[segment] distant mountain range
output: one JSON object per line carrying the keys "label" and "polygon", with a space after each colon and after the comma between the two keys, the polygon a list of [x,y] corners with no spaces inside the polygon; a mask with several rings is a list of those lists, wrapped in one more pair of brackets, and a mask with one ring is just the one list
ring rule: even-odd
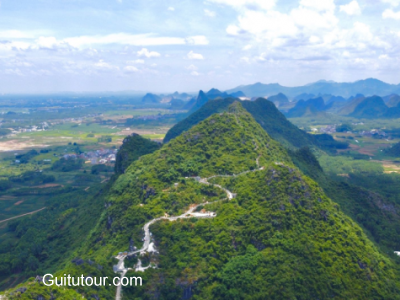
{"label": "distant mountain range", "polygon": [[372,95],[384,96],[392,94],[400,94],[400,84],[398,85],[389,84],[379,80],[370,78],[368,79],[358,81],[351,83],[340,83],[329,81],[320,81],[303,86],[295,87],[286,87],[276,83],[272,84],[267,84],[257,83],[250,85],[242,85],[233,89],[227,90],[226,93],[231,94],[240,91],[249,97],[267,97],[281,93],[282,93],[292,99],[299,100],[307,100],[315,97],[315,95],[320,95],[329,94],[346,98],[353,96],[359,93],[361,93],[366,96],[374,96]]}
{"label": "distant mountain range", "polygon": [[185,107],[185,109],[188,109],[190,114],[196,111],[206,104],[209,100],[211,100],[219,98],[230,98],[228,97],[235,98],[244,97],[245,95],[243,92],[239,91],[229,94],[225,92],[222,92],[217,89],[212,88],[209,92],[205,92],[201,90],[200,91],[196,99],[193,98]]}
{"label": "distant mountain range", "polygon": [[378,96],[366,97],[362,95],[356,95],[359,97],[352,98],[344,102],[339,100],[325,101],[323,97],[319,97],[314,99],[310,99],[306,101],[302,100],[298,101],[295,106],[285,113],[285,116],[289,118],[304,117],[316,116],[328,112],[344,116],[349,116],[357,118],[364,118],[368,119],[381,118],[400,118],[400,100],[398,95],[393,95],[383,98]]}
{"label": "distant mountain range", "polygon": [[185,93],[179,94],[181,93],[176,92],[172,94],[162,94],[158,95],[156,94],[148,93],[142,98],[142,102],[147,104],[160,103],[170,103],[172,108],[177,109],[181,109],[190,110],[190,112],[194,112],[201,107],[210,100],[218,98],[226,98],[231,97],[236,98],[245,97],[245,94],[243,92],[239,91],[229,94],[225,92],[222,92],[217,89],[213,88],[206,92],[200,90],[197,97],[193,97],[189,94]]}
{"label": "distant mountain range", "polygon": [[[175,92],[172,94],[161,94],[159,95],[151,93],[147,93],[142,99],[143,104],[144,103],[168,103],[173,102],[173,100],[180,100],[184,102],[189,101],[192,97],[192,95],[185,93],[181,93]],[[177,101],[174,101],[176,107]]]}
{"label": "distant mountain range", "polygon": [[295,107],[291,109],[286,113],[286,117],[292,118],[295,117],[303,117],[316,115],[316,114],[327,110],[332,107],[332,106],[334,102],[330,102],[330,104],[326,105],[324,100],[321,96],[317,98],[308,100],[307,101],[301,100],[296,103]]}
{"label": "distant mountain range", "polygon": [[394,107],[388,107],[382,98],[377,96],[368,97],[359,103],[354,110],[349,116],[360,118],[367,118],[371,119],[378,118],[400,118],[400,103]]}
{"label": "distant mountain range", "polygon": [[142,99],[142,102],[145,103],[158,103],[160,102],[162,98],[157,95],[151,93],[147,93]]}

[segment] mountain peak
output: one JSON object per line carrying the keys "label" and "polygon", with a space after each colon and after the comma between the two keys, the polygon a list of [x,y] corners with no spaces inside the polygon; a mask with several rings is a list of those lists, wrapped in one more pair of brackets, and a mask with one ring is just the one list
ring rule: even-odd
{"label": "mountain peak", "polygon": [[237,115],[245,113],[249,114],[248,113],[243,107],[239,101],[234,101],[228,108],[228,112],[233,114]]}
{"label": "mountain peak", "polygon": [[221,93],[221,91],[215,88],[210,89],[207,93],[208,94]]}

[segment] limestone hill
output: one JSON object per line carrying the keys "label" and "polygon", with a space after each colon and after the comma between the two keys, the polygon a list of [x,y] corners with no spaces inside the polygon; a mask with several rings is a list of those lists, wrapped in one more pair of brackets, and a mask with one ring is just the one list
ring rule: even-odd
{"label": "limestone hill", "polygon": [[[143,287],[123,288],[124,299],[399,299],[398,274],[392,261],[378,250],[358,225],[343,213],[338,205],[328,198],[318,184],[303,174],[293,163],[284,147],[271,138],[239,102],[233,102],[224,112],[213,114],[166,144],[160,149],[133,162],[114,183],[105,200],[106,208],[98,223],[77,253],[82,259],[82,265],[74,261],[59,273],[89,276],[109,275],[114,261],[110,258],[122,251],[129,251],[135,245],[140,247],[144,224],[163,215],[178,216],[193,204],[202,204],[201,210],[216,213],[215,217],[207,219],[191,218],[172,221],[161,220],[151,225],[152,237],[156,250],[142,254],[139,259],[151,267],[144,272],[129,271],[126,276],[143,276]],[[78,292],[88,298],[95,294],[108,298],[112,291],[101,288],[74,288],[62,299],[75,299]],[[29,285],[23,295],[32,295],[37,298],[39,292],[50,296],[51,290],[37,283]],[[133,257],[124,263],[134,269],[139,257]],[[236,194],[233,199],[227,199],[224,189]]]}

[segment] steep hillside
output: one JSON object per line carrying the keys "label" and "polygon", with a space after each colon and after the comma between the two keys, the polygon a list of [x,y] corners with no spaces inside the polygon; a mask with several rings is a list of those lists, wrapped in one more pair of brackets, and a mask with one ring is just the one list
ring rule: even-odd
{"label": "steep hillside", "polygon": [[396,94],[392,94],[394,95],[390,95],[383,98],[384,101],[388,107],[397,107],[400,102],[400,96]]}
{"label": "steep hillside", "polygon": [[289,100],[284,94],[280,93],[279,94],[272,96],[268,97],[268,100],[274,103],[280,103],[278,104],[284,103],[288,103],[289,101]]}
{"label": "steep hillside", "polygon": [[[359,224],[369,236],[380,246],[382,250],[388,253],[393,253],[393,250],[400,249],[400,242],[398,238],[400,234],[400,208],[399,201],[385,196],[388,195],[396,196],[398,192],[395,187],[399,183],[388,178],[381,178],[384,176],[391,176],[387,174],[375,174],[374,176],[362,174],[362,177],[358,174],[351,173],[346,177],[337,176],[337,174],[328,174],[324,172],[319,163],[309,148],[302,148],[295,151],[289,151],[290,156],[297,167],[305,174],[317,182],[324,190],[328,197],[340,205],[344,212]],[[371,181],[380,182],[389,188],[385,191],[374,191],[368,189],[372,188]]]}
{"label": "steep hillside", "polygon": [[[397,297],[397,275],[390,260],[381,255],[358,226],[341,212],[340,207],[327,198],[316,183],[306,177],[294,166],[283,148],[269,137],[247,112],[236,103],[225,113],[213,115],[166,145],[161,150],[134,163],[116,183],[110,200],[112,205],[108,211],[109,216],[114,220],[109,231],[103,229],[103,242],[109,247],[127,245],[128,238],[135,238],[135,228],[142,228],[144,214],[149,220],[166,212],[175,215],[191,203],[216,202],[204,206],[204,210],[216,212],[216,217],[209,219],[190,219],[173,222],[163,221],[156,222],[151,228],[159,255],[152,256],[152,261],[159,268],[148,271],[144,288],[140,290],[134,288],[124,290],[128,298],[207,299],[283,299],[287,298],[308,299],[388,299]],[[202,192],[202,183],[189,178],[182,180],[185,176],[196,175],[205,178],[217,174],[228,175],[207,180],[212,184],[218,184],[237,194],[235,199],[217,202],[224,197],[211,188],[208,195]],[[228,176],[247,170],[255,171],[235,176]],[[93,245],[92,249],[101,249],[100,245]],[[257,169],[257,161],[263,168]],[[117,242],[113,236],[119,236]]]}
{"label": "steep hillside", "polygon": [[349,115],[354,112],[355,108],[361,103],[365,100],[365,97],[361,95],[360,97],[356,97],[352,99],[349,99],[347,104],[343,107],[337,112],[340,115]]}
{"label": "steep hillside", "polygon": [[[243,101],[242,105],[255,119],[270,136],[276,140],[289,147],[317,146],[326,149],[345,148],[347,145],[336,142],[332,137],[325,135],[310,135],[298,128],[287,120],[283,114],[277,109],[273,103],[260,97],[255,101]],[[200,109],[175,125],[168,132],[164,140],[165,143],[171,140],[213,114],[226,111],[229,106],[236,100],[228,97],[228,99],[218,99],[209,102]]]}
{"label": "steep hillside", "polygon": [[[343,214],[339,206],[327,197],[317,183],[302,174],[283,147],[269,136],[239,102],[234,102],[225,112],[212,115],[158,150],[137,160],[116,180],[105,200],[107,209],[85,243],[77,253],[81,257],[58,273],[88,276],[108,275],[112,265],[110,258],[125,250],[133,254],[129,257],[120,257],[127,267],[138,270],[139,266],[150,266],[144,273],[126,270],[126,276],[143,276],[143,287],[123,287],[123,298],[128,299],[349,299],[399,299],[398,275],[392,261],[378,251],[359,226]],[[107,299],[114,293],[112,287],[75,288],[63,289],[63,299],[75,299],[80,296]],[[36,282],[26,286],[22,296],[7,294],[10,299],[36,299],[43,294],[49,299],[51,290]],[[134,251],[134,244],[140,248],[143,233],[142,227],[146,233],[143,251]],[[149,241],[155,247],[157,251],[149,251]]]}
{"label": "steep hillside", "polygon": [[295,107],[291,109],[286,113],[286,117],[292,118],[301,117],[312,116],[327,110],[331,107],[332,103],[331,101],[331,105],[325,105],[324,99],[322,97],[318,97],[318,98],[307,100],[308,101],[301,100],[296,103]]}
{"label": "steep hillside", "polygon": [[386,112],[383,117],[388,118],[400,118],[400,102],[394,107],[389,107],[387,111]]}
{"label": "steep hillside", "polygon": [[369,97],[364,99],[361,103],[356,106],[354,110],[350,115],[350,116],[358,118],[377,118],[381,117],[388,111],[388,107],[385,104],[382,98],[377,96],[372,96],[374,97]]}
{"label": "steep hillside", "polygon": [[161,97],[158,97],[160,96],[153,94],[149,93],[147,94],[142,98],[142,102],[145,103],[159,103],[161,101]]}
{"label": "steep hillside", "polygon": [[[189,114],[196,111],[206,104],[209,100],[209,98],[206,94],[206,93],[201,90],[200,91],[196,99],[190,107],[187,106],[185,107],[189,109]],[[192,102],[191,100],[190,102]]]}
{"label": "steep hillside", "polygon": [[160,148],[160,144],[144,138],[139,135],[135,133],[127,137],[123,140],[123,144],[119,150],[116,157],[115,169],[115,173],[118,175],[123,174],[129,165],[136,160],[141,156],[154,152]]}
{"label": "steep hillside", "polygon": [[306,101],[310,99],[312,99],[316,97],[314,94],[303,93],[301,94],[296,96],[292,99],[296,102],[302,100]]}
{"label": "steep hillside", "polygon": [[[159,144],[139,136],[135,135],[126,138],[117,155],[116,173],[105,187],[95,186],[84,192],[70,187],[64,188],[54,196],[57,200],[46,203],[47,209],[32,216],[14,220],[7,224],[10,237],[6,239],[2,236],[0,247],[0,288],[11,287],[27,278],[63,270],[72,266],[87,269],[91,265],[80,259],[76,259],[77,252],[85,243],[104,212],[107,201],[107,194],[119,174],[124,172],[125,168],[135,161],[142,155],[149,154],[160,148]],[[47,291],[37,283],[37,289],[33,289],[33,293],[37,297],[41,295],[50,299],[52,293],[56,299],[74,299],[71,295],[78,296],[72,290],[65,292],[62,288],[56,291]],[[91,274],[100,274],[102,270],[113,277],[112,269],[95,263],[90,270]],[[30,297],[25,294],[17,299],[40,299],[35,297]],[[108,295],[105,290],[102,295]],[[94,291],[94,295],[100,294]],[[112,290],[110,295],[115,294]]]}
{"label": "steep hillside", "polygon": [[333,102],[338,103],[336,104],[340,103],[344,103],[348,101],[344,98],[340,96],[327,95],[323,95],[322,98],[323,98],[325,103],[328,104],[332,103]]}

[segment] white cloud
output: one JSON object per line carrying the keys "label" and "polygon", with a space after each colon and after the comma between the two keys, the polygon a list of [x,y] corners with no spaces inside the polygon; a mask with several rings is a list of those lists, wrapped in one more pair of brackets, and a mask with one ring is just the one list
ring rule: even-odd
{"label": "white cloud", "polygon": [[251,49],[252,47],[253,46],[249,44],[245,46],[241,49],[245,51],[246,51]]}
{"label": "white cloud", "polygon": [[125,67],[124,68],[124,69],[126,72],[131,73],[137,72],[140,70],[134,66],[127,66]]}
{"label": "white cloud", "polygon": [[[183,45],[187,44],[192,45],[208,45],[209,43],[208,39],[204,36],[200,35],[196,36],[190,36],[186,38],[176,37],[170,37],[156,36],[153,34],[141,34],[135,35],[123,33],[118,33],[106,35],[84,36],[71,37],[62,39],[58,39],[52,36],[40,36],[34,42],[35,34],[16,30],[7,30],[5,31],[0,31],[0,39],[6,39],[1,47],[5,47],[19,49],[27,49],[29,48],[36,49],[75,48],[80,49],[89,48],[91,49],[98,45],[100,46],[115,45],[140,46],[152,46],[175,45]],[[22,39],[20,41],[14,39]]]}
{"label": "white cloud", "polygon": [[345,5],[341,5],[340,7],[340,11],[343,12],[344,12],[349,15],[360,15],[361,13],[361,9],[357,1],[355,0]]}
{"label": "white cloud", "polygon": [[31,48],[32,46],[32,44],[26,42],[22,42],[14,41],[12,42],[10,41],[0,42],[0,51],[4,51],[21,50],[26,50]]}
{"label": "white cloud", "polygon": [[171,11],[175,11],[175,8],[173,7],[168,7],[168,9],[166,10]]}
{"label": "white cloud", "polygon": [[151,58],[160,57],[161,55],[160,53],[153,51],[149,51],[148,49],[144,48],[141,49],[141,50],[137,52],[137,55],[140,57],[144,57]]}
{"label": "white cloud", "polygon": [[391,19],[400,20],[400,10],[399,12],[395,12],[391,9],[387,9],[382,13],[382,17],[385,19]]}
{"label": "white cloud", "polygon": [[199,76],[200,74],[196,71],[192,71],[190,74],[193,76]]}
{"label": "white cloud", "polygon": [[83,36],[67,38],[63,40],[65,42],[69,44],[74,47],[79,48],[85,47],[93,45],[106,45],[115,44],[137,46],[151,46],[174,45],[182,45],[186,44],[197,45],[205,45],[209,44],[208,39],[204,36],[200,35],[196,36],[190,36],[186,38],[174,37],[160,37],[153,34],[141,34],[135,35],[123,33],[118,33],[114,34],[100,36]]}
{"label": "white cloud", "polygon": [[105,45],[112,44],[117,44],[137,46],[145,46],[168,45],[182,45],[186,43],[185,40],[186,39],[174,37],[159,37],[152,34],[141,34],[135,35],[123,33],[116,33],[102,36],[98,35],[94,36],[85,36],[73,37],[64,39],[64,41],[68,43],[72,46],[77,48],[81,48],[81,47],[99,44]]}
{"label": "white cloud", "polygon": [[208,0],[208,2],[219,4],[227,5],[239,10],[244,8],[254,10],[260,9],[267,10],[271,9],[275,6],[276,2],[276,0]]}
{"label": "white cloud", "polygon": [[58,40],[54,37],[40,37],[36,42],[36,43],[39,48],[44,48],[51,49],[61,44],[63,42],[56,41]]}
{"label": "white cloud", "polygon": [[316,44],[320,42],[322,40],[317,36],[313,36],[315,35],[311,36],[310,35],[309,42],[312,44]]}
{"label": "white cloud", "polygon": [[300,2],[300,6],[302,6],[306,8],[311,9],[322,12],[325,11],[334,11],[335,9],[335,7],[334,0],[301,0]]}
{"label": "white cloud", "polygon": [[195,53],[192,51],[191,51],[187,54],[187,58],[193,60],[203,60],[204,58],[202,54]]}
{"label": "white cloud", "polygon": [[207,10],[209,9],[204,9],[204,12],[205,16],[211,17],[215,17],[216,16],[216,12],[215,11]]}
{"label": "white cloud", "polygon": [[97,69],[102,70],[116,70],[120,69],[116,66],[114,66],[108,63],[101,59],[102,60],[100,60],[96,63],[94,63],[94,67]]}
{"label": "white cloud", "polygon": [[241,61],[246,63],[250,63],[250,58],[248,57],[241,57],[240,59]]}
{"label": "white cloud", "polygon": [[390,5],[394,7],[398,7],[396,6],[400,5],[400,0],[381,0],[382,2]]}
{"label": "white cloud", "polygon": [[127,60],[127,64],[143,64],[146,62],[142,59],[136,59],[138,60],[128,61]]}
{"label": "white cloud", "polygon": [[334,28],[337,24],[338,20],[333,11],[323,11],[317,10],[310,8],[300,7],[300,8],[292,10],[289,16],[291,20],[293,20],[299,32],[302,31],[305,33],[320,32],[321,29],[330,29]]}
{"label": "white cloud", "polygon": [[186,38],[185,40],[187,44],[194,45],[208,45],[209,43],[207,37],[199,35],[200,36],[191,36]]}
{"label": "white cloud", "polygon": [[239,35],[241,32],[240,28],[238,26],[234,25],[229,25],[226,30],[227,34],[233,36]]}

